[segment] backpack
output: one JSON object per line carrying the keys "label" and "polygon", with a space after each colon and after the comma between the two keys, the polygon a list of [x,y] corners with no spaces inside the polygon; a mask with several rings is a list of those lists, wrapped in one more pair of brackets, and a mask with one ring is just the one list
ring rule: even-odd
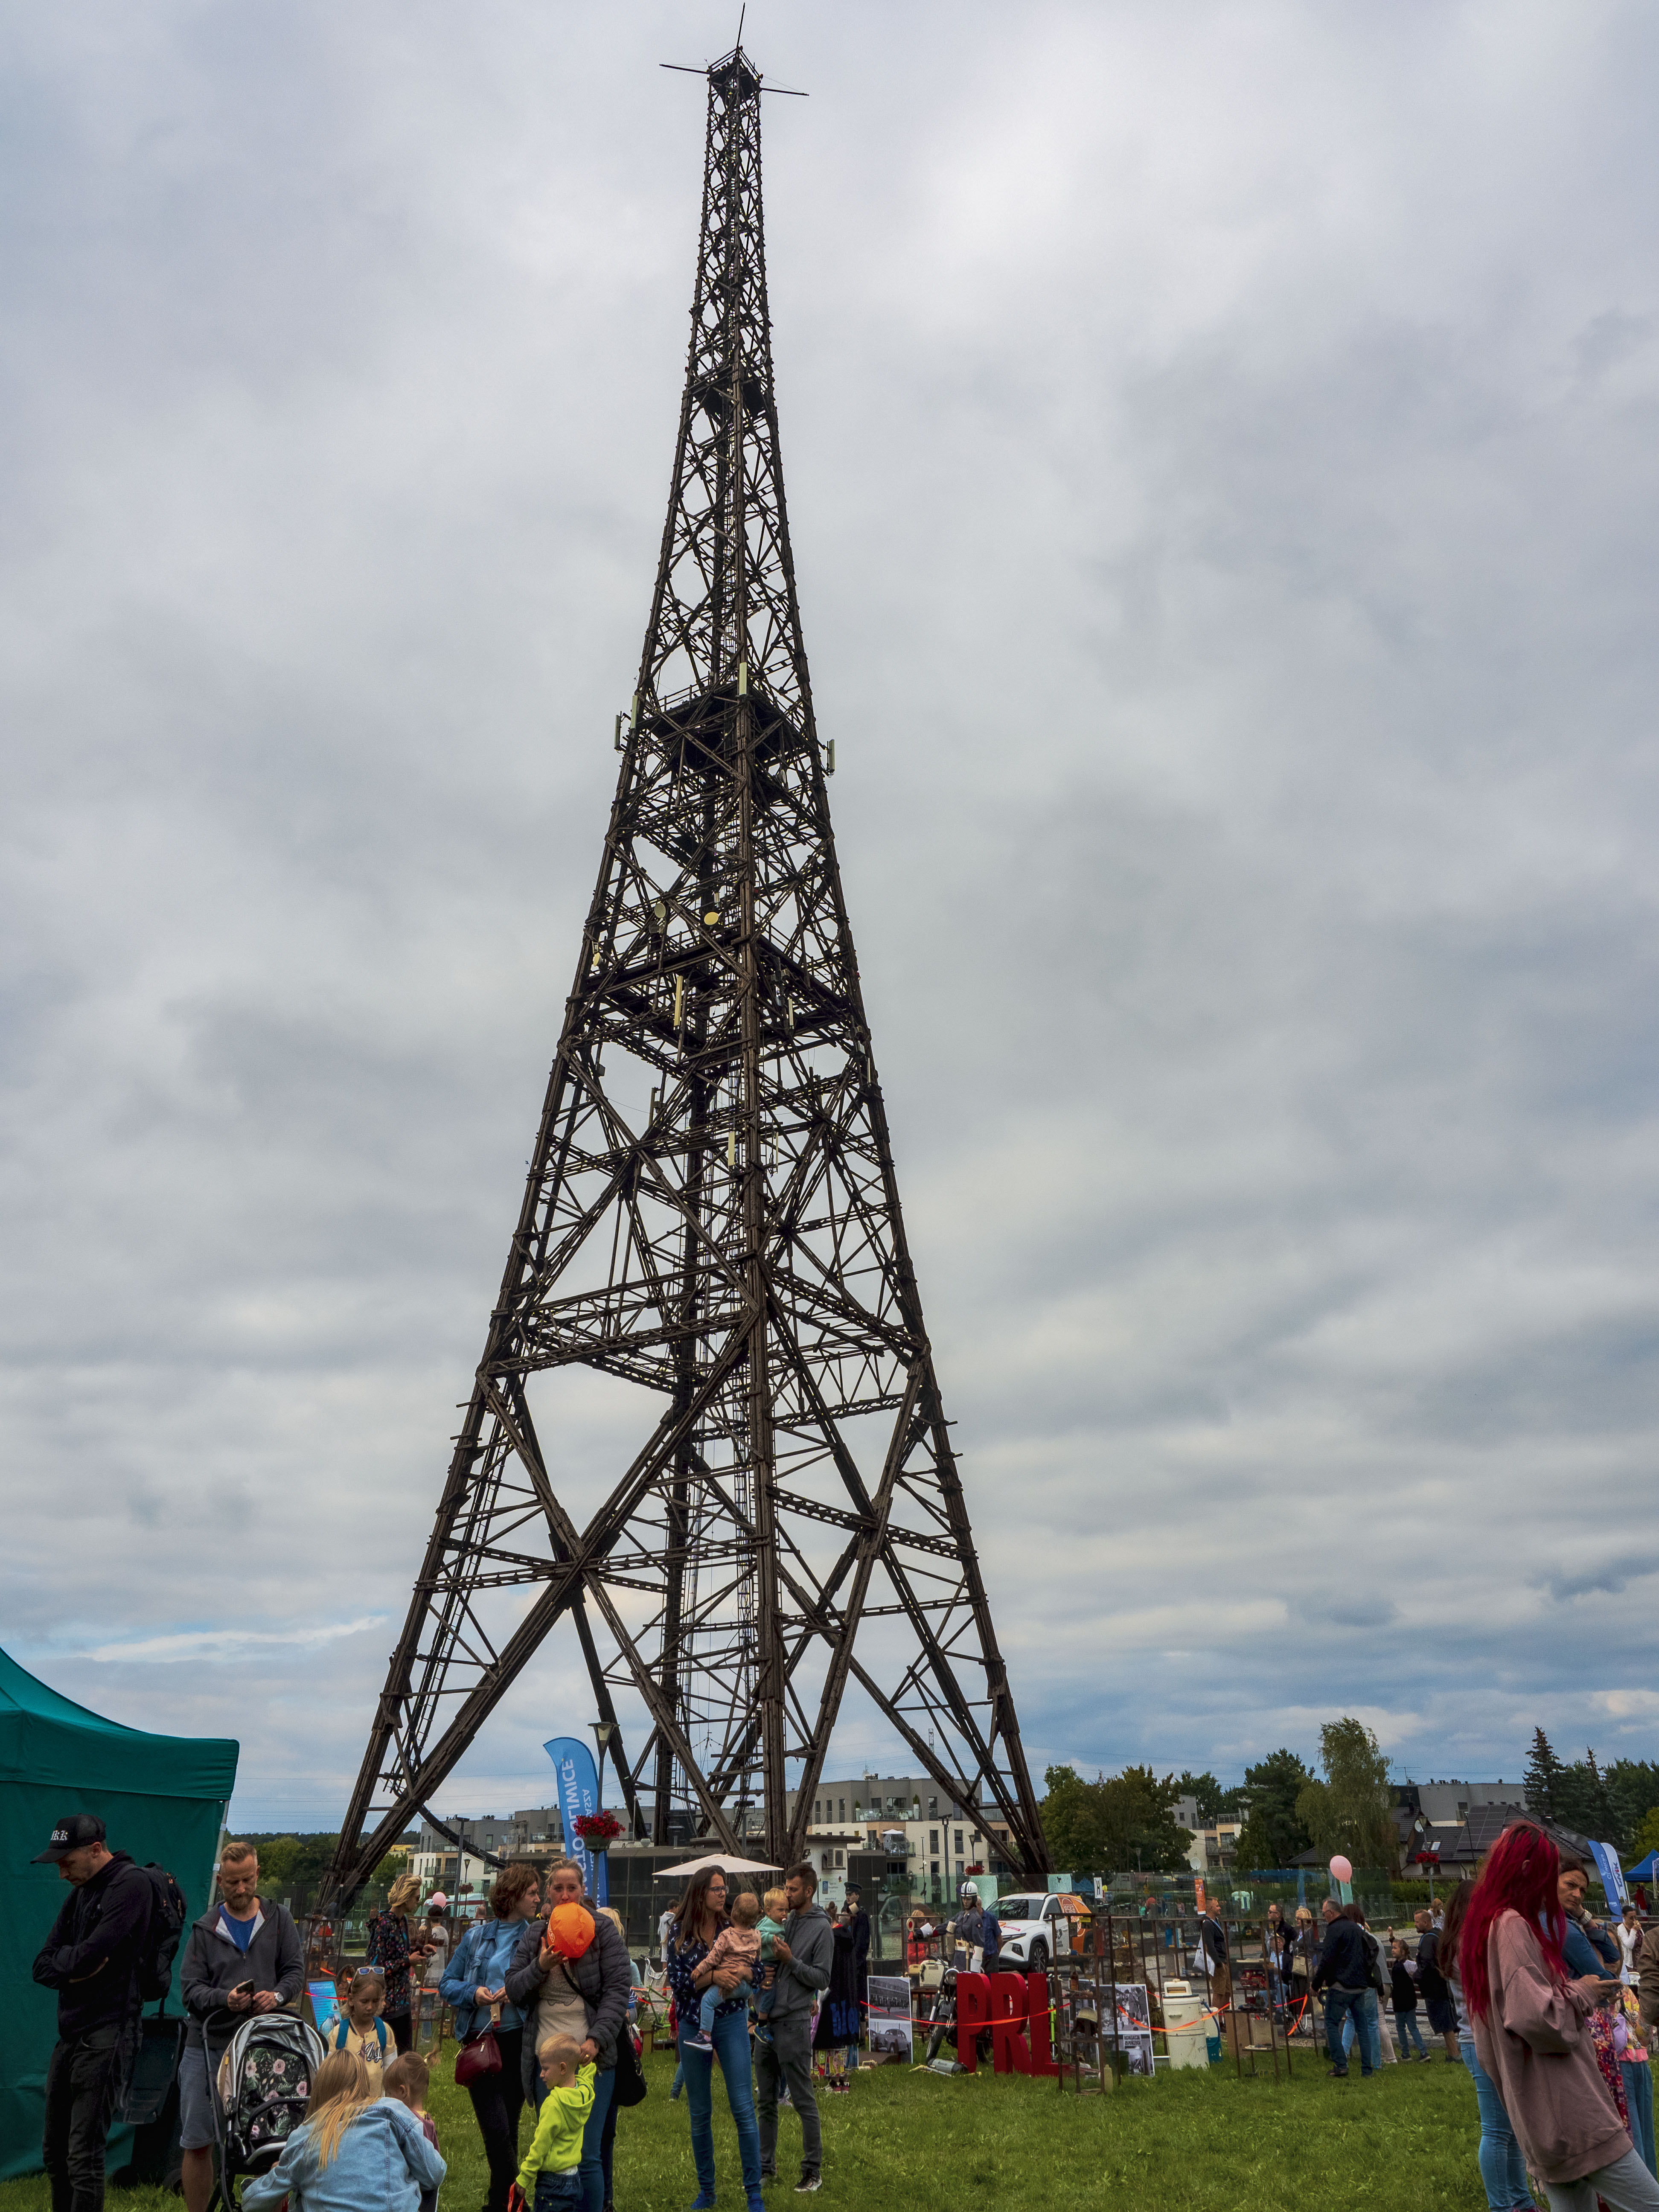
{"label": "backpack", "polygon": [[1368,1955],[1370,1984],[1383,1996],[1391,1996],[1391,1978],[1384,1969],[1380,1940],[1369,1929],[1362,1928],[1359,1931]]}
{"label": "backpack", "polygon": [[[342,2013],[330,2033],[329,2047],[335,2051],[345,2049],[349,2035],[353,2032],[349,2019]],[[388,2032],[384,2020],[377,2016],[374,2025],[380,2058],[384,2063],[387,2047]]]}
{"label": "backpack", "polygon": [[1438,1965],[1438,1930],[1431,1929],[1420,1936],[1418,1948],[1419,1987],[1423,1996],[1431,2002],[1444,2002],[1450,1996],[1449,1988]]}
{"label": "backpack", "polygon": [[140,1869],[149,1883],[152,1894],[151,1909],[135,1969],[140,2001],[165,2000],[171,1988],[173,1963],[188,1912],[183,1892],[172,1873],[154,1862]]}

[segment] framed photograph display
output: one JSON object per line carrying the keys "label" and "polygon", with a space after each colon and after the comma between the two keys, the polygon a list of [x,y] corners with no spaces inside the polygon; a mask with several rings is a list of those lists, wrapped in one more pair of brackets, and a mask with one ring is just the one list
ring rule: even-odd
{"label": "framed photograph display", "polygon": [[910,2062],[913,2057],[912,1992],[908,1977],[870,1975],[866,1978],[866,2019],[870,2050]]}

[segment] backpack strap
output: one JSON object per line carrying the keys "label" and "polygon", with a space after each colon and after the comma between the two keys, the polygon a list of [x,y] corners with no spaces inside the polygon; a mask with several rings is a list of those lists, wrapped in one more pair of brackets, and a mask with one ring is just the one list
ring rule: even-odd
{"label": "backpack strap", "polygon": [[375,2023],[379,2049],[383,2060],[385,2056],[388,2037],[388,2031],[384,2021],[377,2016]]}

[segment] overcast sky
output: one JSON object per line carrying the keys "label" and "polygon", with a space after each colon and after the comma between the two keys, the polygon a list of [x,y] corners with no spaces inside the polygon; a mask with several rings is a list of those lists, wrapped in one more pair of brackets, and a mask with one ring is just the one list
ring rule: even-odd
{"label": "overcast sky", "polygon": [[[766,110],[769,264],[789,511],[837,830],[924,1299],[1032,1764],[1243,1765],[1358,1712],[1405,1772],[1513,1778],[1540,1721],[1567,1754],[1656,1755],[1659,1296],[1654,699],[1659,586],[1659,22],[1618,0],[1240,0],[882,7],[755,0],[745,41],[768,76],[811,94]],[[732,9],[94,1],[0,18],[0,867],[3,1643],[58,1688],[133,1725],[240,1737],[240,1825],[337,1820],[426,1535],[499,1275],[599,853],[666,498],[699,209],[702,88],[656,66],[722,52]],[[459,1812],[546,1801],[542,1738],[592,1712],[556,1638],[442,1795]],[[832,1769],[890,1750],[853,1723]]]}

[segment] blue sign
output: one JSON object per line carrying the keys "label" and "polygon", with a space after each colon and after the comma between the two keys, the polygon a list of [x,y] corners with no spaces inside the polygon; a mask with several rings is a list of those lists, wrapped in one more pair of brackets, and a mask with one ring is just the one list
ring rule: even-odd
{"label": "blue sign", "polygon": [[1608,1906],[1614,1911],[1620,1911],[1626,1899],[1626,1881],[1617,1855],[1608,1844],[1589,1840],[1589,1846],[1599,1872]]}
{"label": "blue sign", "polygon": [[544,1747],[554,1765],[557,1780],[557,1800],[562,1818],[567,1856],[581,1869],[588,1897],[598,1905],[608,1903],[607,1865],[605,1855],[590,1853],[574,1826],[577,1818],[600,1810],[598,1774],[592,1749],[579,1739],[558,1738],[548,1741]]}

